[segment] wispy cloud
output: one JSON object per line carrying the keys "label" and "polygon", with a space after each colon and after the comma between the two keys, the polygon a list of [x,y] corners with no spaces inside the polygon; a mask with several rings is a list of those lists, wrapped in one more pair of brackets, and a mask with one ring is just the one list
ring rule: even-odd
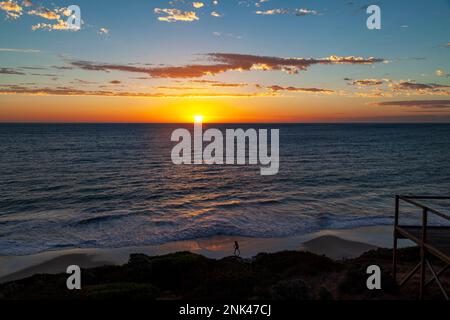
{"label": "wispy cloud", "polygon": [[214,83],[210,85],[213,87],[243,87],[248,85],[244,83],[222,83],[218,82],[220,83]]}
{"label": "wispy cloud", "polygon": [[426,84],[422,83],[418,83],[410,80],[406,81],[400,80],[402,81],[394,82],[390,83],[390,88],[394,91],[399,91],[403,93],[410,94],[429,95],[433,94],[434,95],[450,95],[450,92],[444,89],[450,88],[450,85],[444,85],[432,83]]}
{"label": "wispy cloud", "polygon": [[108,35],[109,33],[109,29],[103,27],[99,29],[98,34],[103,35]]}
{"label": "wispy cloud", "polygon": [[270,71],[268,70],[283,71],[291,74],[295,74],[301,71],[307,70],[310,66],[318,64],[371,64],[384,62],[384,59],[371,57],[367,58],[362,57],[350,56],[345,57],[341,56],[331,56],[323,58],[287,58],[239,54],[227,53],[211,53],[206,56],[214,61],[223,63],[229,66],[233,70],[242,70],[246,71],[255,70]]}
{"label": "wispy cloud", "polygon": [[39,23],[32,26],[33,31],[40,29],[50,31],[54,30],[61,31],[77,31],[80,29],[71,27],[67,22],[66,19],[71,16],[72,12],[66,8],[55,8],[51,10],[43,7],[37,8],[39,9],[29,11],[28,14],[35,15],[48,20],[54,21],[54,23]]}
{"label": "wispy cloud", "polygon": [[27,49],[9,48],[0,48],[0,52],[5,52],[22,53],[38,53],[42,51],[35,49]]}
{"label": "wispy cloud", "polygon": [[258,0],[255,2],[255,6],[258,7],[260,7],[265,3],[269,2],[271,0]]}
{"label": "wispy cloud", "polygon": [[370,88],[371,90],[363,92],[359,92],[355,93],[356,96],[365,97],[389,97],[403,95],[409,96],[418,95],[450,95],[450,92],[448,91],[449,85],[438,84],[434,83],[422,83],[412,80],[401,80],[397,81],[389,79],[370,79],[354,80],[347,78],[345,78],[349,85],[362,89]]}
{"label": "wispy cloud", "polygon": [[308,93],[321,94],[331,94],[336,92],[334,90],[318,88],[308,88],[294,87],[290,86],[288,87],[284,87],[276,85],[272,85],[274,86],[270,86],[267,88],[275,92],[281,91],[296,92]]}
{"label": "wispy cloud", "polygon": [[446,73],[444,70],[440,69],[439,69],[435,71],[435,75],[439,77],[450,77],[450,74]]}
{"label": "wispy cloud", "polygon": [[11,1],[1,1],[0,4],[0,10],[4,10],[8,18],[16,19],[20,17],[22,14],[23,8],[15,1],[9,0]]}
{"label": "wispy cloud", "polygon": [[316,15],[319,13],[317,11],[304,8],[291,9],[287,9],[277,8],[275,9],[264,10],[262,11],[260,10],[256,11],[256,14],[261,15],[281,15],[292,14],[297,16]]}
{"label": "wispy cloud", "polygon": [[219,17],[218,18],[223,16],[224,15],[220,13],[215,11],[212,11],[211,14],[211,16],[215,17]]}
{"label": "wispy cloud", "polygon": [[36,16],[51,22],[41,22],[36,24],[32,26],[32,30],[45,30],[49,31],[56,30],[63,30],[78,31],[78,28],[70,27],[66,20],[72,13],[68,8],[62,7],[47,8],[43,6],[40,6],[33,9],[23,9],[35,6],[35,4],[31,1],[26,0],[22,1],[23,8],[17,1],[9,0],[11,1],[4,1],[0,2],[0,10],[6,11],[7,17],[16,19],[22,16],[24,12],[29,15]]}
{"label": "wispy cloud", "polygon": [[426,109],[445,109],[450,108],[450,100],[409,100],[405,101],[388,101],[375,103],[372,105],[381,106],[389,106],[410,107]]}
{"label": "wispy cloud", "polygon": [[310,66],[318,64],[358,64],[363,65],[383,62],[384,59],[370,57],[368,58],[352,56],[345,57],[337,56],[332,56],[324,58],[286,58],[224,53],[210,53],[203,56],[212,63],[208,64],[195,64],[179,66],[146,67],[126,65],[96,63],[85,61],[74,61],[70,62],[72,66],[91,71],[116,71],[140,73],[144,73],[156,78],[197,78],[209,75],[214,75],[230,71],[283,71],[291,74],[295,74],[301,71],[307,70]]}
{"label": "wispy cloud", "polygon": [[388,80],[382,79],[370,79],[354,80],[346,78],[344,80],[348,81],[348,84],[354,86],[360,87],[373,86],[378,86],[383,84]]}
{"label": "wispy cloud", "polygon": [[17,69],[7,68],[0,68],[0,74],[11,75],[25,75],[25,73],[21,71],[15,70]]}
{"label": "wispy cloud", "polygon": [[155,8],[154,11],[155,14],[164,15],[166,15],[158,17],[159,22],[160,21],[169,22],[178,22],[176,21],[190,22],[198,20],[200,20],[194,11],[183,11],[178,9],[162,8]]}
{"label": "wispy cloud", "polygon": [[220,98],[251,97],[262,96],[267,95],[259,92],[241,93],[184,93],[176,94],[157,92],[138,92],[120,91],[98,90],[85,90],[69,87],[60,87],[50,88],[46,87],[42,88],[38,88],[14,85],[0,85],[0,94],[11,95],[37,95],[41,96],[44,95],[67,96],[95,96],[118,97],[152,98]]}
{"label": "wispy cloud", "polygon": [[236,35],[232,33],[226,33],[228,32],[224,33],[215,31],[214,33],[213,31],[213,35],[217,37],[222,37],[222,36],[230,38],[232,38],[240,40],[244,37],[241,35]]}
{"label": "wispy cloud", "polygon": [[42,7],[39,8],[35,10],[32,10],[28,11],[28,14],[38,16],[48,20],[56,20],[60,19],[60,14],[49,9]]}
{"label": "wispy cloud", "polygon": [[301,8],[299,9],[295,9],[294,11],[295,15],[299,16],[312,15],[317,15],[318,13],[318,12],[314,10],[304,9],[305,8]]}
{"label": "wispy cloud", "polygon": [[290,10],[288,9],[272,9],[268,10],[260,11],[261,10],[256,11],[256,14],[261,15],[274,15],[285,14],[289,14],[290,12]]}
{"label": "wispy cloud", "polygon": [[33,31],[38,30],[44,30],[51,31],[55,30],[58,31],[62,31],[67,30],[74,31],[77,29],[72,28],[68,25],[66,21],[61,20],[57,20],[57,23],[53,24],[47,23],[39,23],[37,24],[32,26],[32,29]]}
{"label": "wispy cloud", "polygon": [[198,9],[204,7],[205,4],[202,2],[193,2],[192,4],[194,8]]}

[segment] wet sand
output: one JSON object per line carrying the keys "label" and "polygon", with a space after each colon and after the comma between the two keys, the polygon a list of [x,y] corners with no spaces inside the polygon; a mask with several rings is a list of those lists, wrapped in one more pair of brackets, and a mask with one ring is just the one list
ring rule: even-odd
{"label": "wet sand", "polygon": [[182,251],[188,251],[217,259],[232,255],[234,241],[239,241],[242,258],[250,258],[261,252],[272,253],[287,250],[302,250],[336,259],[351,258],[356,257],[367,251],[380,247],[391,248],[392,236],[392,228],[384,226],[378,227],[368,227],[344,230],[328,230],[303,236],[280,238],[252,238],[221,236],[204,239],[189,240],[149,246],[112,249],[78,249],[46,252],[34,255],[24,256],[0,256],[0,283],[25,278],[37,274],[53,274],[65,272],[68,265],[77,265],[83,268],[89,268],[107,265],[120,265],[126,263],[131,253],[140,253],[152,256]]}

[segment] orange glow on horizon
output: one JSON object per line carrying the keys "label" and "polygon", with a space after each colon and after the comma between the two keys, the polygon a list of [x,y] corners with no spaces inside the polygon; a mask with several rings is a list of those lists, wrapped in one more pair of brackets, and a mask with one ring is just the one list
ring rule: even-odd
{"label": "orange glow on horizon", "polygon": [[382,116],[400,116],[405,114],[404,108],[396,107],[375,107],[369,104],[364,100],[345,98],[340,101],[327,97],[316,97],[306,96],[301,99],[297,98],[246,98],[224,99],[217,98],[203,99],[184,98],[176,99],[108,97],[86,97],[36,96],[5,95],[1,97],[2,105],[0,112],[0,122],[85,122],[138,123],[192,123],[196,120],[196,116],[202,117],[202,122],[211,123],[263,123],[320,122],[351,121],[355,119]]}

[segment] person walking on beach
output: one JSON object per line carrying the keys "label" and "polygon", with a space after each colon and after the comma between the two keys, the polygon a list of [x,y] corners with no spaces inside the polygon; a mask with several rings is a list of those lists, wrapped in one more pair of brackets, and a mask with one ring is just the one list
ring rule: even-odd
{"label": "person walking on beach", "polygon": [[241,253],[240,250],[239,245],[237,241],[235,241],[234,244],[234,255],[237,257],[239,257]]}

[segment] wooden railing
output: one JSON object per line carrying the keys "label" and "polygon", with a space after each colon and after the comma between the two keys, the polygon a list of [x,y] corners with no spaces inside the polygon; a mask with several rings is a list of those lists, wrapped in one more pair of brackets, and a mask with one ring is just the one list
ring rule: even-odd
{"label": "wooden railing", "polygon": [[[423,299],[425,287],[435,281],[438,285],[444,296],[448,301],[448,296],[439,279],[439,275],[445,272],[449,267],[448,261],[449,257],[444,255],[438,250],[428,243],[427,238],[430,227],[428,222],[430,213],[444,219],[450,221],[450,216],[430,207],[418,202],[421,200],[450,200],[450,196],[408,196],[396,195],[395,202],[394,242],[393,255],[393,276],[396,281],[397,269],[397,243],[399,237],[411,239],[418,244],[420,248],[420,263],[401,281],[400,286],[404,284],[420,269],[420,298]],[[422,209],[422,222],[420,226],[416,226],[421,229],[419,236],[415,235],[408,231],[408,227],[399,225],[400,207],[400,201],[403,201],[421,209]],[[446,266],[438,272],[436,273],[427,258],[428,252],[436,256],[446,262]],[[433,277],[426,285],[425,283],[425,278],[426,266],[430,269]],[[409,226],[409,228],[414,228],[414,226]]]}

